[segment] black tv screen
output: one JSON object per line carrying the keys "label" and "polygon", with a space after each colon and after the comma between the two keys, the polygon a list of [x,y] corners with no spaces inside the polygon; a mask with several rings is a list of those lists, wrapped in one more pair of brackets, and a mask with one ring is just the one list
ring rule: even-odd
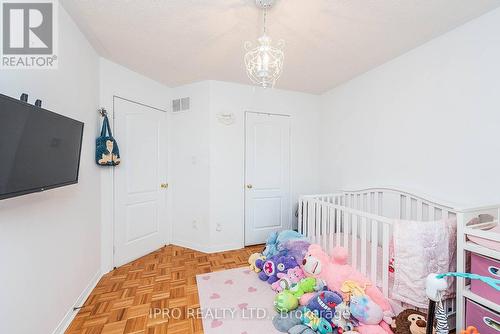
{"label": "black tv screen", "polygon": [[12,197],[77,183],[78,178],[81,148],[84,123],[0,94],[0,199]]}

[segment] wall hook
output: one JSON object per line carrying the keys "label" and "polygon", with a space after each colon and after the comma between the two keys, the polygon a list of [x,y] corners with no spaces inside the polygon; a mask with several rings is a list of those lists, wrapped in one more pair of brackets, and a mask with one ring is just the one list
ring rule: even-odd
{"label": "wall hook", "polygon": [[102,108],[98,109],[99,114],[103,117],[107,116],[108,115],[106,110],[105,108]]}

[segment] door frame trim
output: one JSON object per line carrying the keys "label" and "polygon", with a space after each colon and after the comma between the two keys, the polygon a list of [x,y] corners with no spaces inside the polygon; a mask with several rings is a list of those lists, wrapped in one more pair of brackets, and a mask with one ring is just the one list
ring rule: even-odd
{"label": "door frame trim", "polygon": [[[115,265],[114,249],[115,245],[115,195],[114,191],[115,179],[114,167],[110,168],[102,168],[101,171],[101,225],[101,272],[105,273],[114,269]],[[111,104],[108,112],[110,124],[113,132],[115,132],[114,124],[115,114],[115,101],[118,99],[153,109],[165,113],[166,121],[166,131],[169,131],[170,123],[168,110],[163,109],[127,98],[113,93]],[[166,216],[168,227],[168,237],[165,244],[170,244],[172,237],[172,229],[170,215],[170,206],[171,196],[167,195],[167,201],[166,205],[168,214]],[[169,178],[169,154],[167,151],[167,169],[166,173],[167,181]],[[100,131],[101,122],[98,122],[99,130]],[[169,144],[167,141],[166,146],[168,151]],[[166,137],[169,138],[169,132]]]}
{"label": "door frame trim", "polygon": [[[246,189],[247,179],[247,149],[246,151],[247,143],[247,114],[258,114],[272,116],[288,117],[290,119],[289,138],[290,145],[289,156],[289,168],[288,166],[289,177],[288,184],[289,182],[288,199],[290,205],[290,209],[292,209],[292,182],[291,178],[292,174],[292,127],[292,115],[288,114],[273,113],[253,111],[249,110],[245,110],[244,115],[244,137],[243,144],[244,142],[243,153],[244,160],[243,177],[244,182],[243,185],[243,189],[244,194],[243,199],[243,247],[247,247],[246,240],[247,209],[247,199],[248,193]],[[290,211],[289,224],[288,229],[291,229],[293,225],[293,216]]]}

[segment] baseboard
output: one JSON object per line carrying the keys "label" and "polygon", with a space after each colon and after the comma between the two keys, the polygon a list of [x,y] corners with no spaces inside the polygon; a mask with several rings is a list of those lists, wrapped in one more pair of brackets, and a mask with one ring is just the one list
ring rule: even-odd
{"label": "baseboard", "polygon": [[210,253],[210,252],[206,246],[201,244],[195,243],[189,241],[177,239],[173,239],[171,243],[173,245],[179,246],[182,247],[187,248],[198,251],[204,253]]}
{"label": "baseboard", "polygon": [[76,315],[78,311],[73,309],[73,307],[78,307],[82,305],[86,300],[101,278],[101,271],[98,271],[91,280],[87,286],[82,292],[74,304],[61,321],[56,328],[51,334],[63,334],[69,326]]}
{"label": "baseboard", "polygon": [[195,250],[200,252],[207,253],[207,254],[220,252],[240,249],[244,247],[243,246],[239,244],[227,244],[211,246],[202,245],[187,241],[183,240],[176,239],[172,240],[172,245],[175,245]]}
{"label": "baseboard", "polygon": [[244,248],[244,246],[240,244],[236,244],[232,243],[234,244],[226,244],[211,246],[206,249],[210,252],[208,253],[211,253],[222,252],[234,250],[238,250]]}

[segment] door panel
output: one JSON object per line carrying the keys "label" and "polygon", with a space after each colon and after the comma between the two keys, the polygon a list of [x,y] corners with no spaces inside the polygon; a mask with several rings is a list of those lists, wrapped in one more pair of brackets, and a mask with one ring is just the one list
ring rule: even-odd
{"label": "door panel", "polygon": [[290,228],[291,224],[290,193],[290,118],[286,116],[263,114],[247,112],[246,117],[246,132],[245,175],[246,185],[245,208],[245,245],[264,243],[270,233]]}
{"label": "door panel", "polygon": [[136,241],[142,238],[150,236],[158,232],[159,228],[158,221],[157,202],[151,201],[128,205],[126,209],[127,210],[126,219],[127,219],[126,244]]}
{"label": "door panel", "polygon": [[[155,118],[150,116],[146,117],[142,114],[127,114],[125,116],[127,141],[131,143],[140,143],[140,145],[128,145],[128,155],[133,158],[128,161],[127,182],[127,189],[129,194],[135,194],[147,192],[154,193],[157,189],[158,185],[160,161],[158,161],[160,157],[158,154],[159,150],[159,145],[158,138],[160,137],[158,124]],[[157,110],[152,112],[158,113]]]}
{"label": "door panel", "polygon": [[166,189],[161,187],[161,183],[166,183],[167,175],[167,164],[166,113],[150,107],[115,97],[114,104],[114,135],[118,142],[121,155],[121,164],[114,168],[114,265],[119,266],[145,255],[168,243],[168,224],[166,212]]}

